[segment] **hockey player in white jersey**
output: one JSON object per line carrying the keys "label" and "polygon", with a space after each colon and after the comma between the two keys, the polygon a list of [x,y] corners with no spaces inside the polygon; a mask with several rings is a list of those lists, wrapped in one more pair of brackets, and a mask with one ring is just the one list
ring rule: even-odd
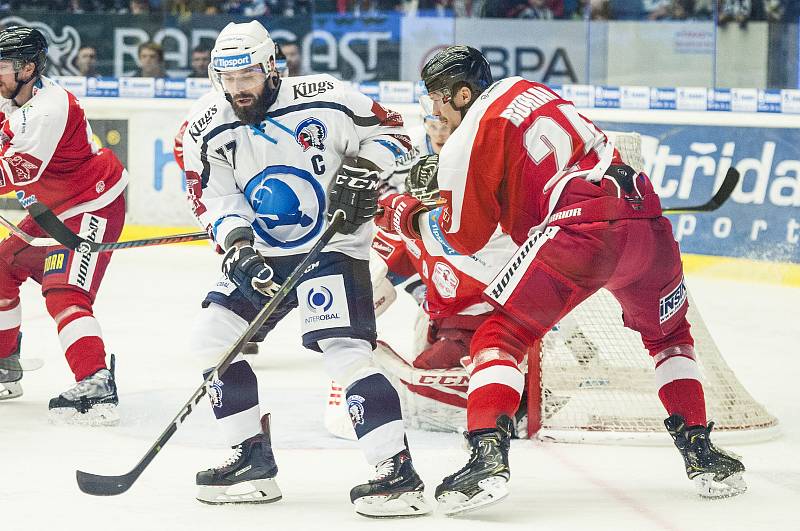
{"label": "hockey player in white jersey", "polygon": [[[296,306],[300,312],[303,346],[321,352],[323,364],[332,377],[343,384],[359,444],[378,475],[372,480],[351,490],[351,500],[364,516],[415,516],[430,512],[423,496],[424,485],[414,470],[406,443],[398,394],[370,357],[376,338],[368,260],[380,168],[389,168],[411,148],[399,116],[326,74],[280,79],[275,67],[275,46],[265,28],[255,20],[244,24],[228,24],[216,41],[209,73],[219,96],[191,116],[182,141],[188,190],[195,214],[226,253],[223,260],[224,277],[208,292],[191,336],[193,349],[208,367],[240,336],[244,329],[323,232],[327,213],[339,208],[347,214],[344,227],[306,271],[296,289],[268,321],[272,326]],[[241,355],[209,390],[216,419],[235,454],[222,465],[197,474],[198,500],[208,503],[264,503],[278,500],[282,495],[275,481],[277,468],[270,443],[268,417],[260,414],[256,375]],[[375,183],[364,191],[341,187],[355,181]]]}

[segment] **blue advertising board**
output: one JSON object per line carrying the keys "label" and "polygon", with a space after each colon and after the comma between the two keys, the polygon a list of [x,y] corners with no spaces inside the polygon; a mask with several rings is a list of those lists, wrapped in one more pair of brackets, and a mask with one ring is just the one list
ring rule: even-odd
{"label": "blue advertising board", "polygon": [[603,130],[636,131],[642,135],[642,148],[646,169],[665,207],[680,207],[704,203],[716,190],[729,167],[738,168],[742,179],[728,201],[716,212],[671,216],[674,232],[684,252],[712,255],[800,263],[800,130],[788,128],[705,126],[673,124],[645,124],[596,121]]}

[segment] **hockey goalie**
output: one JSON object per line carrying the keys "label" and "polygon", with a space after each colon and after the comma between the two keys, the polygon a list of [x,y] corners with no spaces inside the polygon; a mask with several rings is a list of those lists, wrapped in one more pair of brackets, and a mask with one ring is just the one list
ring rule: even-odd
{"label": "hockey goalie", "polygon": [[[395,286],[401,284],[420,306],[413,328],[415,341],[410,352],[399,353],[385,341],[379,340],[374,355],[377,362],[384,367],[398,390],[409,427],[431,431],[455,432],[463,430],[467,423],[466,412],[470,367],[469,344],[475,330],[488,316],[493,308],[481,298],[486,285],[517,249],[512,240],[498,229],[486,246],[471,257],[451,253],[445,258],[433,255],[419,242],[378,230],[372,244],[371,270],[376,315],[383,314],[396,298]],[[405,189],[423,201],[436,200],[438,191],[436,178],[438,155],[425,155],[412,169],[406,180]],[[342,390],[333,382],[328,404],[330,413],[326,415],[326,425],[333,434],[348,438],[353,437],[346,406],[341,402]],[[558,325],[568,344],[585,340],[568,318]],[[545,415],[552,414],[568,399],[552,396],[544,389]],[[524,433],[526,405],[524,398],[517,414],[517,430]],[[589,362],[586,352],[592,352],[591,345],[582,344],[580,364]],[[485,404],[481,411],[491,411],[491,404]],[[526,363],[524,359],[520,369],[525,371]]]}

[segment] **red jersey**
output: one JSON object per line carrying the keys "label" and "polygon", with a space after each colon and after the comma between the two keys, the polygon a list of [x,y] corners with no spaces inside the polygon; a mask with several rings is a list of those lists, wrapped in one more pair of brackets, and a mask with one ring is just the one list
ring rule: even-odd
{"label": "red jersey", "polygon": [[[444,256],[436,256],[437,250],[427,250],[421,240],[413,240],[379,230],[372,242],[373,249],[385,260],[390,271],[404,277],[419,274],[427,289],[423,307],[432,319],[440,319],[457,315],[479,315],[491,311],[492,306],[483,301],[482,293],[486,286],[509,259],[517,247],[509,237],[498,230],[492,236],[489,241],[481,250],[470,256],[451,254]],[[437,254],[446,254],[440,247]]]}
{"label": "red jersey", "polygon": [[592,122],[579,114],[574,106],[544,85],[513,76],[496,83],[479,96],[440,152],[438,179],[441,196],[448,202],[436,224],[420,217],[421,234],[425,244],[436,241],[458,253],[468,255],[483,247],[498,225],[519,245],[526,240],[532,229],[541,229],[554,219],[564,222],[609,220],[627,217],[653,217],[627,211],[624,200],[600,201],[601,208],[578,208],[570,212],[562,210],[565,205],[597,198],[611,199],[598,184],[610,164],[621,162],[611,142]]}
{"label": "red jersey", "polygon": [[37,201],[44,203],[64,219],[83,213],[95,211],[108,205],[121,194],[127,183],[127,174],[117,157],[109,149],[99,149],[92,141],[92,130],[76,97],[48,78],[42,77],[34,86],[32,99],[19,108],[10,100],[0,99],[0,194],[15,191],[22,205]]}

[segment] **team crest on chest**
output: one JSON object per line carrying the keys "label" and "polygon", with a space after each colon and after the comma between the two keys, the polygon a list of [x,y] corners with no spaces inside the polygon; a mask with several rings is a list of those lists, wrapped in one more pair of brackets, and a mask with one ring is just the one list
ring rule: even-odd
{"label": "team crest on chest", "polygon": [[295,129],[295,138],[298,144],[302,147],[304,152],[313,147],[321,151],[325,150],[324,142],[327,136],[327,129],[321,120],[313,117],[309,117],[300,122]]}

